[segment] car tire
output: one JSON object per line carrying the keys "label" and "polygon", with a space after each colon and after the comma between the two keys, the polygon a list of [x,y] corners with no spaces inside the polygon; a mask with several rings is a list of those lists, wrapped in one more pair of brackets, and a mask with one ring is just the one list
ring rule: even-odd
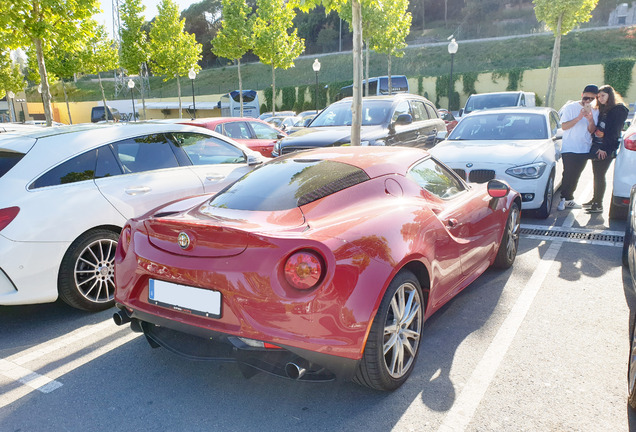
{"label": "car tire", "polygon": [[613,203],[610,204],[609,213],[609,218],[615,220],[624,220],[627,218],[628,208],[629,207],[616,205]]}
{"label": "car tire", "polygon": [[511,267],[515,260],[518,248],[520,229],[520,211],[517,204],[513,203],[511,206],[500,245],[493,266],[497,268],[506,269]]}
{"label": "car tire", "polygon": [[116,247],[119,235],[113,231],[105,229],[97,229],[88,232],[81,236],[72,243],[63,258],[58,277],[58,289],[60,298],[72,307],[87,311],[99,311],[112,307],[114,303],[114,261]]}
{"label": "car tire", "polygon": [[631,328],[630,334],[631,338],[630,347],[630,355],[628,361],[628,403],[632,409],[636,409],[636,340],[636,316]]}
{"label": "car tire", "polygon": [[377,390],[388,391],[395,390],[405,382],[413,370],[419,349],[424,317],[424,297],[419,283],[414,274],[405,270],[397,274],[388,287],[373,322],[362,357],[353,381],[357,383]]}
{"label": "car tire", "polygon": [[551,173],[547,183],[546,188],[544,193],[543,202],[541,206],[537,211],[537,217],[541,219],[545,219],[549,217],[551,210],[553,202],[554,192],[554,175],[555,174]]}

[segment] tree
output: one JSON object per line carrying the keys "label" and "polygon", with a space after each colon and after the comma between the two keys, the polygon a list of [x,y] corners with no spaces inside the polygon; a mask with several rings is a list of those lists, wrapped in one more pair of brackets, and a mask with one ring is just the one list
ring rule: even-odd
{"label": "tree", "polygon": [[535,14],[538,20],[544,22],[549,29],[555,34],[555,40],[553,50],[548,87],[545,99],[546,106],[553,107],[556,89],[557,77],[560,58],[560,53],[561,37],[569,32],[576,26],[581,23],[587,22],[591,17],[591,12],[597,4],[598,0],[534,0],[535,10]]}
{"label": "tree", "polygon": [[294,66],[294,60],[305,50],[304,39],[298,37],[296,28],[289,33],[289,29],[293,24],[294,12],[292,3],[284,0],[257,0],[257,15],[253,26],[254,38],[254,46],[253,51],[259,58],[261,62],[272,67],[272,111],[275,115],[276,90],[275,85],[275,72],[276,68],[287,69]]}
{"label": "tree", "polygon": [[72,119],[67,92],[64,79],[73,77],[75,73],[81,72],[81,61],[79,52],[73,50],[69,51],[60,48],[51,50],[51,53],[45,53],[49,61],[47,62],[49,78],[58,77],[61,82],[70,123],[73,124]]}
{"label": "tree", "polygon": [[52,112],[44,51],[54,43],[59,46],[66,44],[71,45],[79,40],[85,39],[90,36],[91,29],[88,22],[93,14],[99,13],[98,0],[0,0],[0,37],[3,42],[3,48],[16,48],[34,46],[41,82],[45,114],[47,126],[52,125]]}
{"label": "tree", "polygon": [[179,118],[182,118],[181,90],[179,77],[188,75],[189,70],[194,69],[196,73],[201,69],[197,62],[201,59],[201,44],[197,43],[194,35],[184,32],[185,19],[179,20],[178,6],[171,0],[162,0],[158,7],[158,14],[154,21],[150,33],[150,43],[151,61],[157,74],[165,76],[165,81],[176,77],[179,102]]}
{"label": "tree", "polygon": [[251,9],[244,0],[223,0],[223,16],[222,27],[217,33],[212,42],[212,50],[215,55],[237,61],[238,70],[240,109],[240,116],[243,117],[243,92],[241,70],[241,59],[253,46],[253,39],[252,34],[254,22],[254,15],[250,16]]}
{"label": "tree", "polygon": [[143,14],[145,7],[140,0],[125,0],[121,7],[121,15],[122,25],[120,33],[121,43],[119,50],[120,61],[121,67],[125,69],[130,74],[135,74],[133,72],[138,72],[140,77],[140,92],[142,100],[143,118],[146,119],[145,104],[144,84],[143,80],[147,77],[147,63],[149,59],[149,51],[147,34],[142,28],[145,22]]}
{"label": "tree", "polygon": [[405,39],[409,32],[411,24],[411,14],[407,12],[409,4],[408,0],[391,0],[391,1],[380,4],[380,12],[379,16],[383,17],[372,37],[372,49],[376,52],[387,55],[388,61],[388,86],[389,94],[392,94],[391,71],[391,56],[402,57],[404,53],[403,49],[407,46]]}
{"label": "tree", "polygon": [[[101,78],[101,72],[105,71],[114,70],[119,68],[119,59],[118,52],[113,41],[108,38],[105,28],[93,21],[95,27],[94,36],[89,39],[87,49],[84,50],[81,57],[82,70],[86,73],[93,74],[97,73],[105,111],[107,106],[104,89]],[[106,114],[106,119],[108,122],[108,117]]]}
{"label": "tree", "polygon": [[213,66],[217,58],[212,49],[212,41],[221,26],[222,9],[222,0],[202,0],[191,5],[181,13],[181,17],[185,19],[185,31],[194,34],[196,39],[202,46],[202,59],[200,63],[203,68],[208,68]]}
{"label": "tree", "polygon": [[[0,98],[4,97],[10,92],[16,93],[24,90],[26,83],[20,69],[20,65],[14,62],[11,56],[11,52],[8,50],[0,54]],[[11,110],[11,111],[15,117],[15,110]]]}

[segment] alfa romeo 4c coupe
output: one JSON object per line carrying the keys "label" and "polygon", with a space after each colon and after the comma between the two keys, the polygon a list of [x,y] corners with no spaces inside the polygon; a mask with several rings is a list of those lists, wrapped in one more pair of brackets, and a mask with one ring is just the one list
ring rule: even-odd
{"label": "alfa romeo 4c coupe", "polygon": [[247,377],[260,370],[293,379],[318,380],[346,379],[378,390],[393,390],[403,384],[415,367],[424,321],[492,265],[506,269],[514,263],[518,247],[521,198],[501,180],[468,186],[461,178],[422,149],[393,147],[343,147],[318,149],[282,156],[247,174],[217,194],[175,201],[127,222],[120,237],[115,257],[116,303],[120,310],[113,317],[117,324],[130,323],[132,330],[143,332],[152,347],[162,346],[193,359],[234,359]]}

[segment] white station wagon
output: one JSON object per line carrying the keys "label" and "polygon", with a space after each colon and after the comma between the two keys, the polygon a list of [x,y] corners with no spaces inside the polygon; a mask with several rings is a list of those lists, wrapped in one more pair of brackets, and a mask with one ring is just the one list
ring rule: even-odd
{"label": "white station wagon", "polygon": [[0,305],[14,305],[53,302],[59,297],[72,306],[85,310],[100,310],[112,306],[114,293],[113,268],[115,250],[120,231],[128,218],[141,215],[164,203],[181,198],[217,192],[267,159],[226,137],[198,127],[170,124],[118,124],[114,125],[83,125],[46,128],[19,134],[4,133],[0,139]]}
{"label": "white station wagon", "polygon": [[518,108],[512,107],[479,111],[463,117],[445,140],[434,147],[429,151],[470,183],[484,183],[494,178],[506,181],[510,186],[521,194],[523,210],[536,210],[536,215],[540,218],[547,218],[551,211],[554,192],[562,178],[561,140],[562,132],[559,117],[556,111],[550,108]]}

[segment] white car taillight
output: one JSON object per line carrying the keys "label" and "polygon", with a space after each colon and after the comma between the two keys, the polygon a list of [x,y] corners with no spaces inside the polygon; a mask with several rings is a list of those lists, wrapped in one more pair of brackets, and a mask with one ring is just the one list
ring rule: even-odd
{"label": "white car taillight", "polygon": [[636,151],[636,131],[635,133],[631,133],[630,135],[624,137],[624,145],[627,150],[629,150]]}
{"label": "white car taillight", "polygon": [[16,206],[0,209],[0,232],[13,221],[19,212],[19,207]]}

